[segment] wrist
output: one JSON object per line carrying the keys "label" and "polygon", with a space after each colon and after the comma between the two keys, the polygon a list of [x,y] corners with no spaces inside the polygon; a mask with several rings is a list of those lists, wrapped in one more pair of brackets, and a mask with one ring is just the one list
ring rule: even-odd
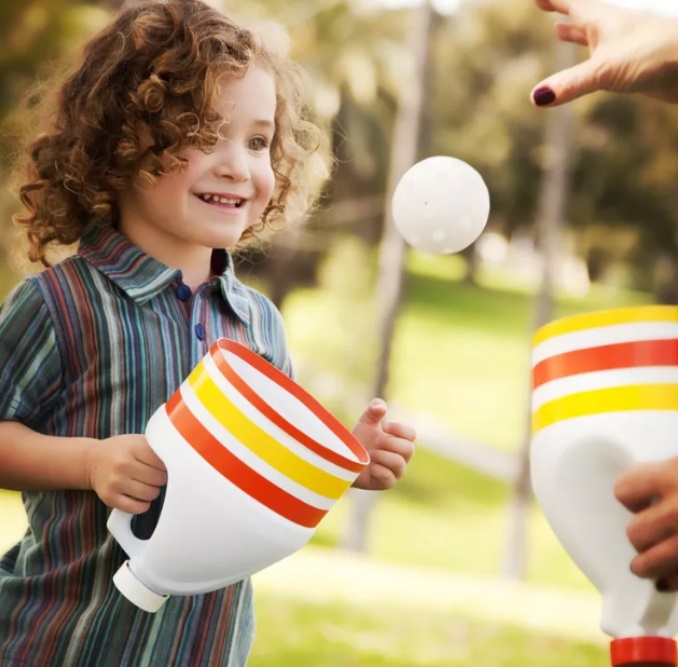
{"label": "wrist", "polygon": [[96,453],[100,445],[100,441],[93,438],[79,438],[80,458],[80,462],[78,478],[79,478],[79,487],[84,490],[94,490],[93,479],[93,470],[95,466]]}

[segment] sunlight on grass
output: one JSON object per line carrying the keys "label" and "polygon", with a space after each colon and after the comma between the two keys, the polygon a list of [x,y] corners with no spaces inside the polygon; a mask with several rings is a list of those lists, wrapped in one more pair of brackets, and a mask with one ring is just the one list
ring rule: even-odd
{"label": "sunlight on grass", "polygon": [[[407,475],[395,489],[381,496],[375,508],[370,528],[369,553],[375,558],[385,561],[484,577],[496,577],[501,571],[502,559],[507,540],[508,518],[506,501],[509,491],[505,484],[480,475],[457,464],[422,449],[417,454]],[[562,586],[591,591],[592,586],[575,566],[554,535],[539,509],[534,507],[530,520],[527,582],[541,585]],[[311,544],[332,548],[339,545],[348,520],[350,497],[344,497],[333,509],[319,526]]]}
{"label": "sunlight on grass", "polygon": [[598,645],[564,640],[510,626],[469,620],[459,615],[381,604],[377,601],[371,604],[329,603],[291,600],[287,597],[264,593],[256,595],[258,632],[250,665],[254,667],[371,667],[469,667],[473,666],[514,667],[596,667],[606,663],[606,649]]}

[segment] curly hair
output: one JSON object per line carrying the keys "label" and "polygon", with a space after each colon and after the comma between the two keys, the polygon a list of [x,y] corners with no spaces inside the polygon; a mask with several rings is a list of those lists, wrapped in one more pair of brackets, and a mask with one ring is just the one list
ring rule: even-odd
{"label": "curly hair", "polygon": [[190,146],[209,152],[220,138],[219,129],[222,119],[214,110],[222,76],[242,76],[254,61],[272,73],[277,87],[276,128],[271,148],[271,159],[276,181],[274,195],[258,224],[245,232],[241,241],[246,243],[267,227],[302,217],[314,202],[328,173],[323,151],[323,134],[308,118],[307,83],[303,70],[276,47],[264,44],[264,38],[199,0],[167,0],[135,5],[126,10],[86,44],[79,67],[58,88],[50,127],[30,144],[27,181],[20,188],[20,198],[28,213],[14,215],[14,221],[27,232],[29,260],[50,266],[45,250],[55,246],[68,246],[78,241],[85,227],[94,219],[118,226],[117,193],[128,187],[139,174],[152,182],[159,175],[180,171],[186,164],[180,153]]}

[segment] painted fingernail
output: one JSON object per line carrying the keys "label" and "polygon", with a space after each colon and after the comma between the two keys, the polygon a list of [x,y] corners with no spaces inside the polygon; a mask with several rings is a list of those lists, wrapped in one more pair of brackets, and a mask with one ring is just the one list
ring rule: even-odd
{"label": "painted fingernail", "polygon": [[655,583],[655,587],[658,592],[668,592],[669,588],[669,583],[666,579],[662,578],[659,578]]}
{"label": "painted fingernail", "polygon": [[533,100],[537,106],[545,106],[555,101],[556,97],[554,91],[550,88],[545,86],[537,89],[533,92]]}

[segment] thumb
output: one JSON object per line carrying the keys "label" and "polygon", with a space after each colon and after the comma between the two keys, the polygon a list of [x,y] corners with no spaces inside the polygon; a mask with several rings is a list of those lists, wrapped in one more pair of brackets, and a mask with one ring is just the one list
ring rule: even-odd
{"label": "thumb", "polygon": [[370,425],[377,425],[384,419],[387,409],[387,405],[382,399],[376,398],[370,402],[367,408],[360,417],[359,422]]}
{"label": "thumb", "polygon": [[601,89],[596,63],[590,59],[584,62],[562,71],[544,80],[534,88],[531,94],[532,103],[536,106],[558,106]]}

